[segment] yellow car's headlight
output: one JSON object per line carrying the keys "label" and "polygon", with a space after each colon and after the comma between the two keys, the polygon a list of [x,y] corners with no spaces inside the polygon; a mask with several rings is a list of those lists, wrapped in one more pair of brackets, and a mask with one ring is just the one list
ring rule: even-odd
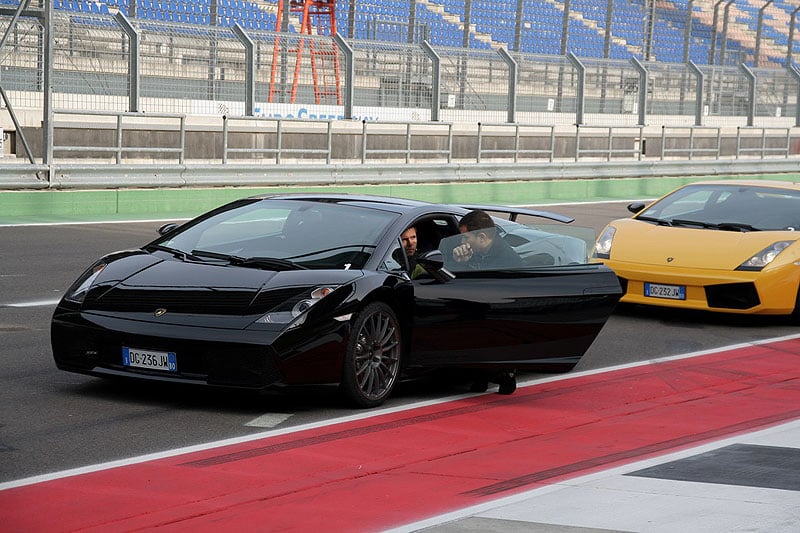
{"label": "yellow car's headlight", "polygon": [[597,240],[596,243],[593,258],[609,259],[613,240],[616,230],[616,228],[612,226],[607,226]]}
{"label": "yellow car's headlight", "polygon": [[765,248],[740,265],[736,270],[759,271],[772,262],[780,253],[795,241],[778,241]]}

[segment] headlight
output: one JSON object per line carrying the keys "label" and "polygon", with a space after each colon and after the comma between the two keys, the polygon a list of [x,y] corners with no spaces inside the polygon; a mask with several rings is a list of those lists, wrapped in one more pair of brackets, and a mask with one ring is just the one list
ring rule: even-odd
{"label": "headlight", "polygon": [[607,226],[597,240],[595,246],[594,257],[596,258],[609,259],[613,240],[616,230],[616,228],[612,226]]}
{"label": "headlight", "polygon": [[767,247],[740,265],[736,270],[759,271],[769,264],[785,249],[791,245],[795,241],[779,241]]}
{"label": "headlight", "polygon": [[71,302],[82,304],[86,295],[93,284],[97,277],[104,269],[107,266],[105,262],[100,261],[96,263],[85,272],[70,288],[65,295],[65,299]]}
{"label": "headlight", "polygon": [[334,291],[337,287],[320,287],[313,290],[305,297],[299,300],[291,300],[286,302],[274,310],[266,314],[257,320],[256,323],[277,324],[285,324],[292,323],[290,327],[296,327],[304,323],[308,310],[320,300]]}

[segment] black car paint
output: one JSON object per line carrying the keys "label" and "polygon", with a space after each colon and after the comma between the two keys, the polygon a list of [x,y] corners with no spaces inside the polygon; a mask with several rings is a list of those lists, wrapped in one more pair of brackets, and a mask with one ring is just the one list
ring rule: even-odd
{"label": "black car paint", "polygon": [[[402,215],[386,230],[363,270],[303,270],[276,272],[224,264],[194,263],[164,251],[126,251],[107,256],[108,265],[98,276],[83,306],[62,299],[54,314],[51,328],[54,359],[60,369],[101,376],[116,375],[259,389],[277,384],[336,383],[339,379],[352,321],[341,318],[355,316],[367,303],[377,300],[387,302],[399,317],[406,348],[404,367],[410,371],[442,367],[569,370],[580,359],[611,313],[621,292],[614,273],[602,265],[531,269],[494,273],[459,273],[457,278],[444,283],[430,278],[411,281],[403,272],[385,272],[378,269],[404,229],[423,216],[438,215],[456,221],[467,209],[402,200],[344,196],[294,195],[292,199],[349,203],[396,211]],[[327,285],[340,287],[313,307],[302,325],[292,328],[254,322],[268,310],[268,294],[291,289],[307,289]],[[178,372],[172,373],[123,367],[120,354],[121,345],[178,353]],[[155,316],[156,308],[167,309],[163,315]],[[238,201],[239,205],[269,198]]]}

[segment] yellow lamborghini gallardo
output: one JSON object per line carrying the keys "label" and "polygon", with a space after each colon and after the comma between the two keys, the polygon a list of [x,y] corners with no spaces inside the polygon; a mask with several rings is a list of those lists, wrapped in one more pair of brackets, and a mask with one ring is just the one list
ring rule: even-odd
{"label": "yellow lamborghini gallardo", "polygon": [[624,293],[621,302],[701,310],[748,314],[791,315],[800,321],[800,183],[759,180],[698,181],[684,186],[649,204],[633,203],[627,206],[634,216],[610,222],[597,239],[594,256],[614,270],[621,282]]}

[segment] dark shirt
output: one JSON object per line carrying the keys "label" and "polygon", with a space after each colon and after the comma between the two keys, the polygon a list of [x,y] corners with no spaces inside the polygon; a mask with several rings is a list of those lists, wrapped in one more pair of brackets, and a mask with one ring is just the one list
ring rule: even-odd
{"label": "dark shirt", "polygon": [[470,259],[464,262],[448,262],[448,268],[455,270],[494,270],[512,268],[521,268],[523,264],[522,260],[509,244],[499,237],[496,237],[492,242],[491,246],[483,253],[473,249],[473,254]]}
{"label": "dark shirt", "polygon": [[402,248],[394,251],[393,256],[395,260],[402,265],[404,256],[408,263],[408,273],[410,278],[414,279],[426,273],[424,268],[418,264],[418,258],[419,254],[415,254],[411,256],[407,256]]}

